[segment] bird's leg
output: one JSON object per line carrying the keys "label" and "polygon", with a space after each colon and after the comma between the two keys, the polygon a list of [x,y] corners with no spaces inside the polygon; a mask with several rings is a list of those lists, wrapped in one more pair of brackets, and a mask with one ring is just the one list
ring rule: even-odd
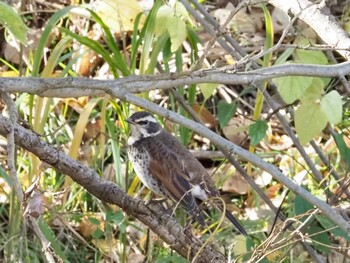
{"label": "bird's leg", "polygon": [[150,199],[146,200],[145,203],[146,205],[154,203],[152,204],[161,204],[161,205],[167,201],[167,198],[163,197],[159,197],[155,198],[156,195],[152,192],[150,194]]}

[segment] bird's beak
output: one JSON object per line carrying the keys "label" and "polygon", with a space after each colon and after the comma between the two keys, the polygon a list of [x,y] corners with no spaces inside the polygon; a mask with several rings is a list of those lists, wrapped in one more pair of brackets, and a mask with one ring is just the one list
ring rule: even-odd
{"label": "bird's beak", "polygon": [[128,118],[124,120],[126,121],[126,122],[130,124],[134,124],[134,122],[129,118]]}

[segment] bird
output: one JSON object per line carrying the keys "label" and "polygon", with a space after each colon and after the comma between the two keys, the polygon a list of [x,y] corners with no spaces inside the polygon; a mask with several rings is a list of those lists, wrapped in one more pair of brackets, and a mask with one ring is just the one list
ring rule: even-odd
{"label": "bird", "polygon": [[[221,197],[210,175],[202,165],[184,145],[175,137],[169,133],[160,125],[152,114],[146,111],[137,111],[125,120],[129,125],[131,133],[127,141],[128,147],[128,157],[133,166],[135,172],[145,186],[153,192],[157,194],[171,199],[177,203],[180,203],[182,207],[202,225],[206,226],[203,215],[199,212],[199,208],[198,204],[205,201],[211,197]],[[246,231],[232,214],[226,210],[225,215],[231,222],[244,236],[248,235]],[[223,207],[218,206],[220,210],[223,211]]]}

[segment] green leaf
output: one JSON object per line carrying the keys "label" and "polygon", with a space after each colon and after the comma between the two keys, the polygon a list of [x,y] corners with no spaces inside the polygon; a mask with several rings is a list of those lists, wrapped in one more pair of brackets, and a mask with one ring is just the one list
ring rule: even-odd
{"label": "green leaf", "polygon": [[295,113],[295,127],[301,144],[305,144],[311,140],[311,139],[320,134],[327,124],[327,116],[321,107],[319,103],[307,101],[298,108]]}
{"label": "green leaf", "polygon": [[50,37],[52,34],[54,28],[58,22],[59,21],[71,11],[73,9],[78,7],[76,6],[67,6],[53,14],[49,20],[48,20],[44,30],[41,34],[41,36],[34,55],[32,74],[33,77],[37,77],[39,76],[39,72],[42,64],[42,60],[44,53],[45,46],[48,42]]}
{"label": "green leaf", "polygon": [[202,84],[198,84],[198,86],[201,91],[203,96],[204,96],[204,100],[205,100],[209,99],[216,89],[217,89],[218,85],[217,83],[200,83]]}
{"label": "green leaf", "polygon": [[189,19],[189,15],[187,11],[187,10],[183,4],[178,1],[176,1],[174,7],[175,11],[175,15],[178,17],[182,18],[185,22],[186,21]]}
{"label": "green leaf", "polygon": [[[122,55],[118,46],[118,45],[115,40],[114,36],[110,30],[110,27],[106,24],[104,22],[96,13],[91,10],[88,10],[90,13],[92,17],[102,28],[103,29],[106,36],[106,44],[108,45],[112,52],[114,57],[113,58],[117,63],[119,69],[123,72],[124,76],[127,76],[131,74],[129,70],[125,59]],[[136,1],[132,3],[135,5]],[[112,70],[116,72],[116,69]]]}
{"label": "green leaf", "polygon": [[28,44],[27,43],[27,37],[28,29],[18,13],[10,6],[2,2],[0,2],[0,24],[4,25],[13,35],[14,37],[24,45]]}
{"label": "green leaf", "polygon": [[328,235],[325,231],[324,233],[324,229],[319,226],[310,226],[312,227],[308,228],[306,232],[310,235],[311,239],[316,242],[313,243],[315,247],[318,251],[323,252],[327,254],[330,252],[330,243],[331,243]]}
{"label": "green leaf", "polygon": [[342,237],[348,241],[349,243],[350,241],[350,236],[343,230],[338,227],[333,227],[335,226],[333,221],[332,221],[327,217],[324,215],[320,214],[316,214],[316,217],[318,221],[322,226],[325,230],[331,229],[329,231],[336,237]]}
{"label": "green leaf", "polygon": [[99,228],[97,228],[92,234],[92,238],[97,239],[101,238],[104,234],[104,232]]}
{"label": "green leaf", "polygon": [[294,48],[288,48],[280,55],[279,55],[274,64],[274,65],[278,65],[285,64],[285,63],[290,56],[294,53]]}
{"label": "green leaf", "polygon": [[[302,49],[298,49],[297,48],[294,54],[294,61],[297,62],[311,64],[319,64],[323,65],[328,64],[328,60],[326,55],[321,51],[308,50]],[[296,39],[295,44],[306,47],[310,45],[310,43],[315,42],[305,37],[300,37]]]}
{"label": "green leaf", "polygon": [[65,262],[67,262],[67,259],[65,254],[62,249],[61,250],[62,245],[57,239],[57,238],[52,230],[43,219],[40,219],[38,222],[39,227],[45,237],[50,243],[50,245],[53,249],[56,254]]}
{"label": "green leaf", "polygon": [[[146,71],[144,72],[147,74],[154,74],[154,71],[158,62],[159,55],[162,50],[166,49],[167,43],[169,39],[169,35],[167,34],[163,34],[165,35],[160,36],[157,40],[153,46],[152,52],[150,57],[149,59],[149,63]],[[166,61],[166,55],[163,54],[163,61]],[[170,53],[171,55],[171,52],[169,52]],[[169,50],[170,51],[170,47]]]}
{"label": "green leaf", "polygon": [[187,37],[187,30],[185,22],[180,18],[178,17],[171,17],[170,19],[169,17],[168,27],[168,31],[170,36],[171,42],[171,52],[174,52],[178,50],[178,49],[186,39]]}
{"label": "green leaf", "polygon": [[305,90],[304,95],[300,97],[301,102],[311,101],[315,102],[321,99],[321,96],[324,90],[324,87],[323,82],[321,78],[313,78],[311,85]]}
{"label": "green leaf", "polygon": [[285,76],[287,77],[283,77],[275,78],[273,81],[277,86],[280,94],[284,101],[288,104],[292,103],[296,100],[300,98],[310,86],[313,80],[313,78],[311,77],[295,76]]}
{"label": "green leaf", "polygon": [[160,36],[166,32],[167,32],[168,28],[168,25],[171,17],[174,17],[174,12],[172,8],[166,5],[162,5],[158,10],[156,16],[156,20],[155,29],[154,31],[156,36]]}
{"label": "green leaf", "polygon": [[334,90],[324,96],[321,101],[321,107],[327,116],[327,120],[331,123],[333,124],[337,124],[341,122],[342,120],[342,101],[341,97],[337,91]]}
{"label": "green leaf", "polygon": [[301,49],[297,49],[295,53],[295,62],[298,62],[308,64],[319,64],[324,65],[328,64],[328,60],[325,54],[321,51],[305,50]]}
{"label": "green leaf", "polygon": [[[302,215],[308,212],[309,211],[314,209],[314,206],[308,202],[308,201],[301,197],[297,195],[295,198],[294,206],[295,214],[296,215]],[[307,216],[304,216],[299,219],[302,222],[306,220],[307,218]]]}
{"label": "green leaf", "polygon": [[334,137],[335,140],[340,153],[342,160],[346,163],[348,170],[350,167],[350,149],[346,144],[343,137],[345,135],[341,134],[336,134]]}
{"label": "green leaf", "polygon": [[111,222],[115,224],[119,224],[123,222],[125,220],[125,216],[124,216],[123,212],[119,211],[117,212],[111,211],[113,212],[108,211],[110,212],[107,212],[106,216],[106,220],[107,222]]}
{"label": "green leaf", "polygon": [[253,125],[252,123],[249,127],[249,130],[250,142],[252,146],[255,146],[265,137],[268,126],[266,122],[262,120],[257,120]]}
{"label": "green leaf", "polygon": [[99,225],[102,223],[96,218],[92,217],[88,217],[88,221],[95,225]]}
{"label": "green leaf", "polygon": [[237,109],[237,105],[234,103],[227,103],[226,101],[222,100],[220,100],[217,105],[218,111],[219,124],[221,128],[225,127],[234,115],[235,114]]}

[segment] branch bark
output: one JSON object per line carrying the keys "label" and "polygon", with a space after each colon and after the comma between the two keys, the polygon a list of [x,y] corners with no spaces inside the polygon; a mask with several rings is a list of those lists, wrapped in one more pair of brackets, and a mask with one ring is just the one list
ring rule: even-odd
{"label": "branch bark", "polygon": [[30,77],[8,78],[0,78],[0,92],[6,92],[13,93],[17,92],[34,94],[45,97],[58,97],[62,98],[88,96],[108,94],[121,98],[127,93],[138,93],[158,89],[168,89],[179,86],[202,83],[240,84],[245,85],[255,84],[265,80],[271,79],[284,76],[301,76],[324,77],[337,77],[350,74],[350,62],[346,62],[333,65],[315,65],[301,64],[281,65],[244,72],[238,72],[235,70],[226,68],[218,69],[212,69],[184,72],[176,74],[147,75],[139,76],[131,76],[114,80],[101,80],[82,78],[38,78]]}

